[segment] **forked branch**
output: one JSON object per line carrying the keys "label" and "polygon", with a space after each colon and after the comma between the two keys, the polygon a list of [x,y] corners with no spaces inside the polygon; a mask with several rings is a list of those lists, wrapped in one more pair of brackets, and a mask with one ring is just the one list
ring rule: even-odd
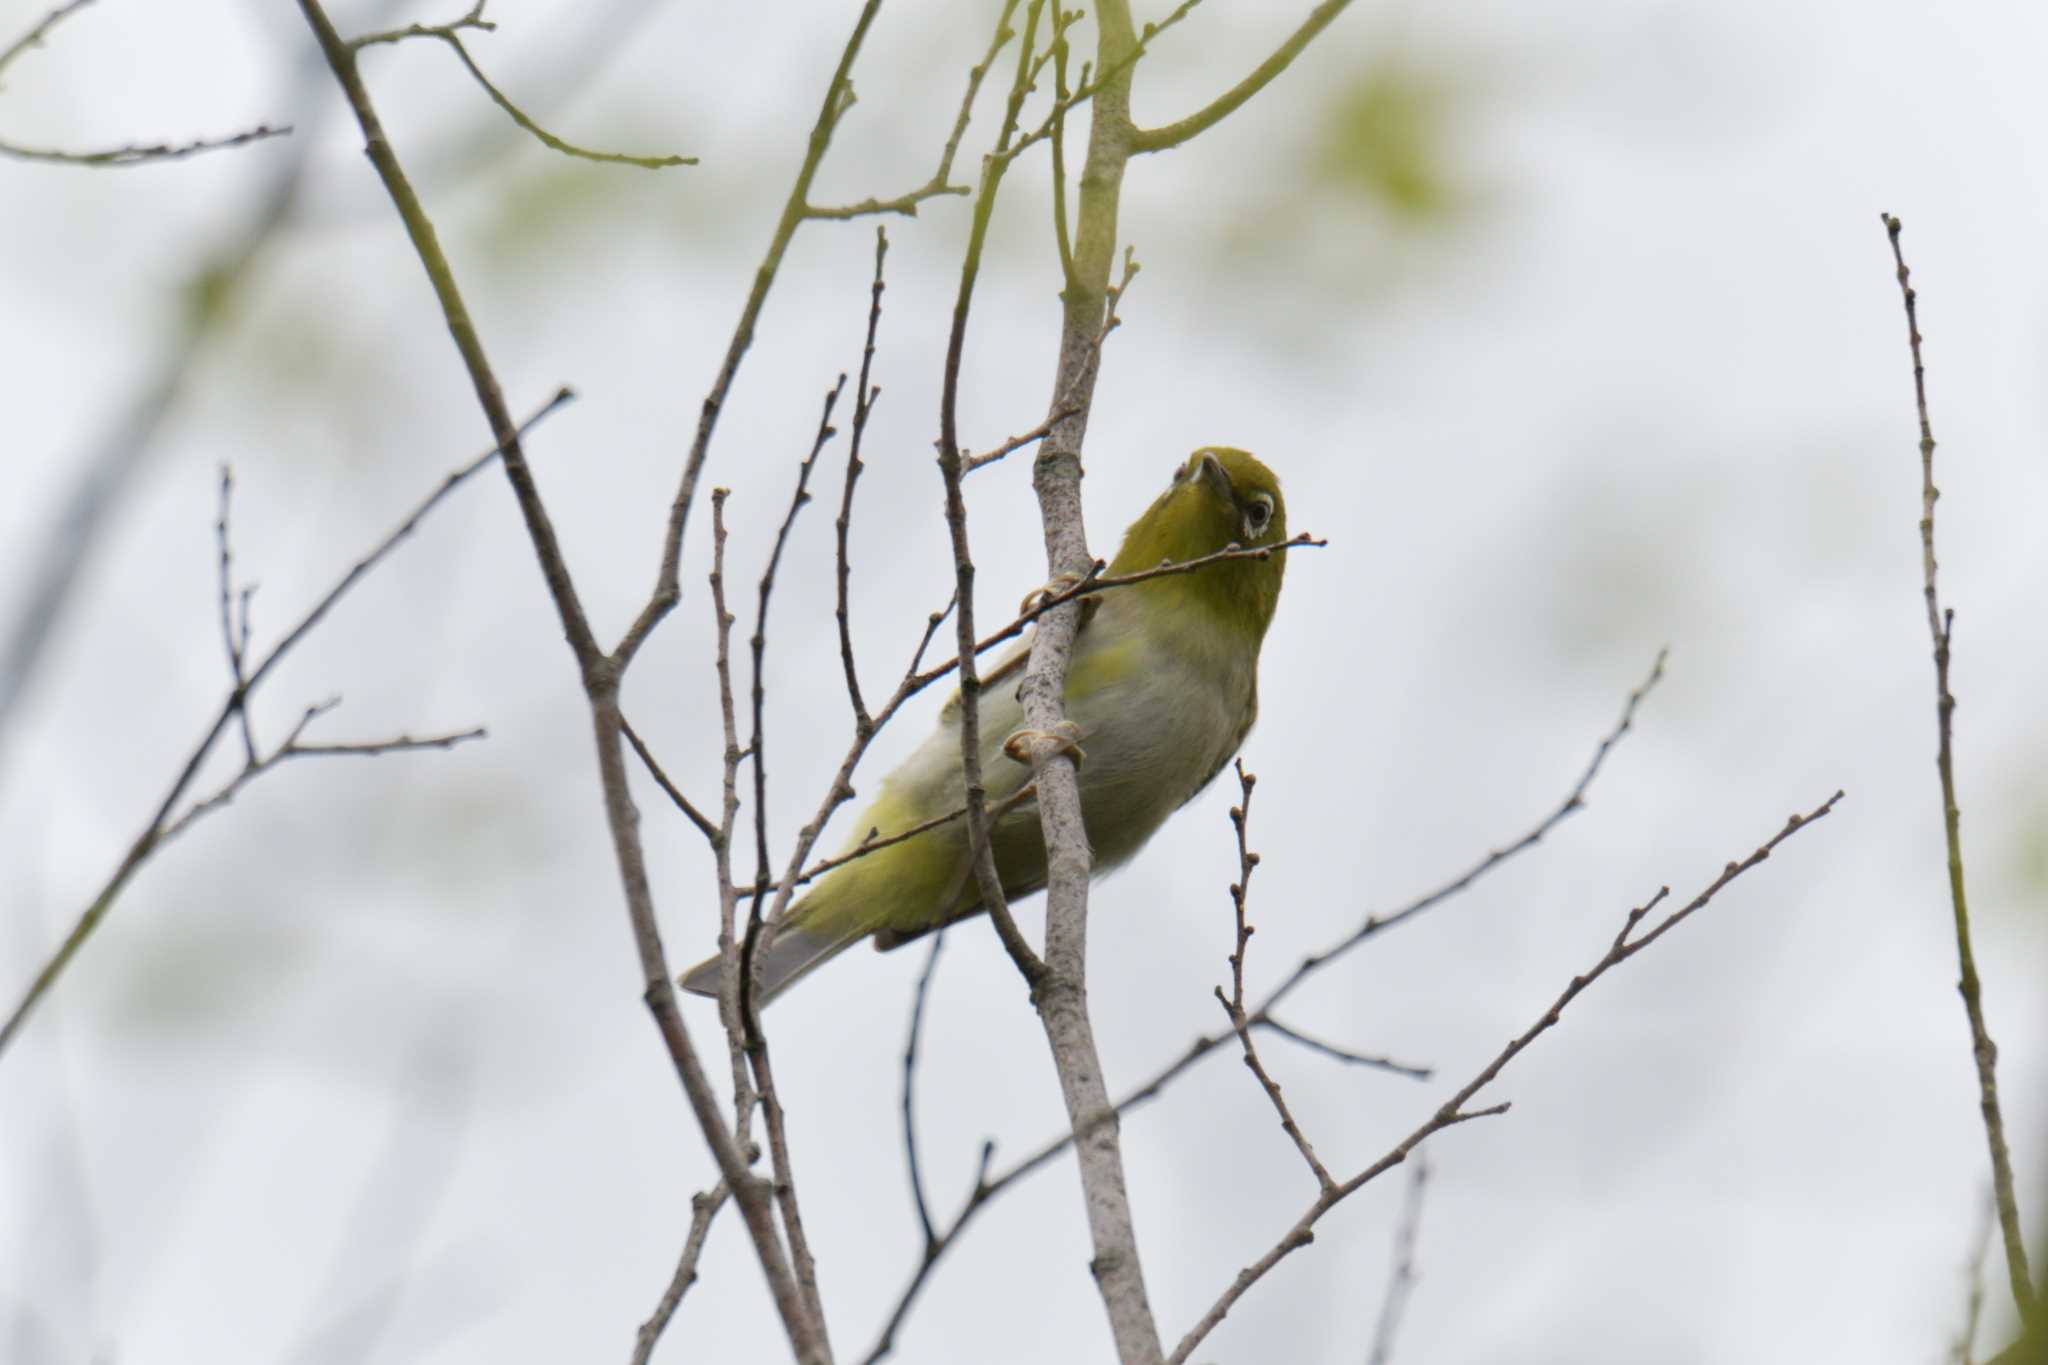
{"label": "forked branch", "polygon": [[1181,1365],[1248,1290],[1291,1253],[1312,1242],[1315,1225],[1332,1208],[1381,1175],[1406,1161],[1421,1144],[1442,1130],[1470,1120],[1503,1114],[1510,1108],[1506,1102],[1480,1108],[1470,1108],[1472,1100],[1543,1034],[1559,1023],[1565,1009],[1600,977],[1650,946],[1709,903],[1723,888],[1768,858],[1781,843],[1830,813],[1844,795],[1838,791],[1810,812],[1791,816],[1783,827],[1744,859],[1727,863],[1721,873],[1691,900],[1643,931],[1642,924],[1669,895],[1669,886],[1661,888],[1645,904],[1629,911],[1605,953],[1583,973],[1576,975],[1540,1016],[1410,1134],[1378,1160],[1342,1182],[1326,1188],[1267,1251],[1240,1272],[1167,1357],[1168,1365]]}

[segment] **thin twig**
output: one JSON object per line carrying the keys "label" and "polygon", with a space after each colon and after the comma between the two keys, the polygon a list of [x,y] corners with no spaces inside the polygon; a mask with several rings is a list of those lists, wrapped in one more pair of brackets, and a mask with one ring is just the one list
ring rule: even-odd
{"label": "thin twig", "polygon": [[860,686],[850,626],[850,559],[849,540],[852,510],[857,481],[865,467],[859,456],[867,424],[880,390],[870,382],[885,287],[884,268],[888,246],[885,227],[878,225],[869,315],[856,388],[855,407],[839,515],[835,522],[836,620],[845,679],[857,734],[872,731],[873,725]]}
{"label": "thin twig", "polygon": [[1255,1015],[1266,1016],[1309,977],[1369,939],[1419,915],[1441,901],[1458,894],[1501,863],[1538,844],[1557,825],[1584,806],[1584,795],[1615,745],[1631,731],[1638,706],[1663,677],[1669,649],[1660,650],[1646,679],[1629,695],[1617,724],[1601,739],[1580,778],[1556,807],[1516,842],[1493,851],[1450,882],[1391,913],[1369,916],[1355,931],[1333,945],[1305,957],[1290,975],[1265,996]]}
{"label": "thin twig", "polygon": [[[821,860],[805,870],[789,884],[793,887],[805,885],[828,872],[961,819],[967,814],[965,805],[883,837],[878,829],[870,829],[860,843],[846,853]],[[1035,788],[1029,783],[990,809],[991,820],[997,819],[1033,796]],[[757,896],[755,888],[743,888],[738,893],[743,900]]]}
{"label": "thin twig", "polygon": [[749,746],[754,783],[754,822],[757,862],[754,900],[739,965],[739,1012],[746,1036],[746,1046],[768,1137],[777,1199],[799,1288],[813,1317],[822,1324],[824,1317],[815,1263],[804,1232],[788,1146],[784,1111],[773,1077],[771,1058],[754,995],[753,964],[762,929],[762,902],[769,885],[769,859],[766,811],[765,690],[767,625],[777,571],[798,514],[809,501],[808,484],[823,451],[836,432],[830,421],[847,379],[843,372],[823,400],[818,428],[808,455],[801,463],[790,504],[778,530],[759,583],[756,628],[750,640],[752,667],[752,731]]}
{"label": "thin twig", "polygon": [[1950,892],[1959,965],[1958,989],[1967,1015],[1979,1088],[1979,1106],[1990,1156],[1993,1187],[2013,1298],[2022,1323],[2032,1325],[2035,1307],[2034,1288],[2024,1244],[1996,1077],[1997,1048],[1990,1034],[1972,945],[1952,747],[1953,713],[1957,704],[1949,683],[1954,612],[1940,607],[1935,548],[1935,509],[1939,494],[1932,473],[1936,444],[1930,425],[1915,291],[1900,247],[1901,220],[1881,214],[1893,253],[1906,316],[1914,382],[1922,476],[1922,517],[1920,521],[1924,597],[1936,675],[1938,747],[1937,759]]}
{"label": "thin twig", "polygon": [[301,744],[299,737],[312,721],[333,708],[339,698],[308,707],[284,743],[269,755],[249,757],[242,769],[214,793],[197,801],[163,827],[156,846],[167,845],[198,820],[231,803],[244,787],[277,765],[294,758],[346,756],[374,757],[386,754],[452,748],[463,742],[487,738],[487,731],[481,727],[416,738],[407,734],[384,740],[317,744]]}
{"label": "thin twig", "polygon": [[953,1245],[979,1210],[999,1191],[988,1179],[988,1170],[994,1156],[994,1142],[988,1141],[982,1145],[974,1185],[956,1217],[945,1229],[927,1240],[922,1257],[876,1340],[862,1359],[862,1365],[876,1365],[894,1352],[896,1336],[935,1266],[948,1248]]}
{"label": "thin twig", "polygon": [[1252,1028],[1264,1028],[1309,1050],[1346,1064],[1363,1066],[1405,1076],[1417,1080],[1429,1080],[1434,1074],[1433,1068],[1406,1063],[1381,1055],[1363,1053],[1335,1045],[1321,1039],[1305,1034],[1278,1020],[1264,1015],[1254,1015],[1247,1021]]}
{"label": "thin twig", "polygon": [[623,670],[680,598],[680,559],[688,518],[715,430],[741,363],[752,344],[756,323],[794,234],[809,217],[808,193],[827,151],[850,88],[852,68],[882,0],[866,0],[827,86],[809,137],[805,157],[787,197],[714,381],[702,404],[700,416],[669,511],[654,590],[611,655],[616,668]]}
{"label": "thin twig", "polygon": [[[450,474],[365,556],[354,563],[227,696],[144,828],[130,844],[119,864],[31,983],[0,1030],[0,1056],[116,902],[129,881],[162,844],[170,831],[173,811],[178,807],[214,746],[248,697],[348,591],[396,548],[445,497],[500,454],[501,447],[486,452]],[[514,430],[523,435],[575,396],[566,387]],[[189,825],[198,813],[190,810],[177,820],[179,830]]]}
{"label": "thin twig", "polygon": [[698,157],[677,155],[643,156],[593,150],[572,144],[543,128],[499,90],[480,69],[460,37],[460,29],[495,31],[496,24],[482,18],[486,0],[477,0],[470,11],[457,21],[440,25],[413,24],[402,28],[364,35],[349,42],[350,51],[358,52],[367,47],[418,38],[436,39],[448,45],[484,92],[514,123],[547,147],[564,155],[600,163],[631,165],[649,170],[698,164]]}
{"label": "thin twig", "polygon": [[1002,47],[1015,35],[1008,23],[1019,0],[1004,0],[990,44],[980,61],[970,68],[966,89],[940,157],[937,169],[929,181],[912,191],[886,199],[873,197],[845,206],[805,206],[806,217],[824,220],[847,220],[863,216],[893,214],[916,217],[920,203],[939,196],[967,196],[973,191],[968,186],[951,184],[951,169],[971,116],[972,108],[983,81]]}
{"label": "thin twig", "polygon": [[246,647],[247,599],[244,595],[243,631],[237,632],[233,610],[233,567],[230,537],[230,517],[233,482],[231,468],[223,463],[221,470],[216,534],[218,549],[218,591],[220,624],[231,679],[231,697],[243,746],[246,766],[253,767],[257,764],[257,750],[246,703],[244,653]]}
{"label": "thin twig", "polygon": [[962,481],[965,462],[958,438],[957,407],[960,367],[964,353],[967,325],[983,249],[1006,163],[1003,153],[1015,133],[1019,113],[1028,88],[1028,73],[1044,0],[1031,0],[1003,121],[993,152],[985,159],[955,301],[942,380],[940,415],[939,464],[944,486],[945,516],[954,557],[957,655],[960,678],[962,767],[971,864],[982,900],[1001,941],[1035,996],[1046,969],[1015,924],[993,858],[985,789],[980,764],[980,678],[975,662],[974,605],[975,568],[969,545]]}
{"label": "thin twig", "polygon": [[7,68],[19,57],[31,48],[43,46],[47,35],[64,20],[90,4],[93,0],[69,0],[51,11],[30,30],[0,53],[0,74],[4,74]]}
{"label": "thin twig", "polygon": [[1368,1365],[1391,1365],[1395,1337],[1408,1300],[1418,1277],[1415,1265],[1415,1253],[1427,1183],[1430,1172],[1428,1155],[1426,1149],[1415,1154],[1396,1234],[1389,1280],[1375,1328]]}
{"label": "thin twig", "polygon": [[930,1214],[921,1167],[915,1120],[915,1076],[921,1036],[930,987],[944,942],[945,932],[942,928],[932,935],[932,944],[915,989],[904,1055],[901,1106],[907,1170],[915,1207],[927,1251],[938,1240]]}
{"label": "thin twig", "polygon": [[1242,1296],[1280,1261],[1313,1240],[1313,1227],[1329,1210],[1385,1172],[1403,1163],[1427,1139],[1452,1125],[1508,1112],[1507,1102],[1478,1109],[1466,1108],[1476,1095],[1499,1076],[1511,1062],[1560,1021],[1564,1009],[1600,977],[1647,948],[1707,904],[1730,883],[1767,859],[1780,843],[1829,814],[1844,794],[1838,791],[1810,812],[1791,816],[1783,827],[1744,859],[1727,863],[1721,873],[1690,901],[1631,939],[1650,913],[1669,897],[1669,886],[1661,888],[1645,904],[1629,911],[1606,951],[1589,969],[1574,977],[1535,1022],[1514,1039],[1426,1121],[1376,1161],[1345,1181],[1321,1192],[1282,1237],[1254,1262],[1242,1270],[1182,1339],[1167,1359],[1167,1365],[1182,1365]]}
{"label": "thin twig", "polygon": [[1192,115],[1163,127],[1135,130],[1133,152],[1150,153],[1177,147],[1213,126],[1248,101],[1295,61],[1308,44],[1349,4],[1350,0],[1323,0],[1277,50],[1235,86]]}
{"label": "thin twig", "polygon": [[715,628],[714,666],[718,692],[723,743],[720,823],[713,845],[720,913],[719,945],[721,961],[720,1013],[732,1069],[736,1137],[744,1141],[756,1102],[753,1079],[746,1057],[746,1031],[741,1012],[742,959],[737,928],[738,898],[732,868],[732,846],[739,807],[738,770],[744,754],[739,742],[731,661],[731,632],[737,618],[727,608],[724,571],[727,536],[723,513],[730,490],[720,487],[712,491],[713,553],[708,581]]}
{"label": "thin twig", "polygon": [[1323,1192],[1334,1189],[1334,1181],[1292,1113],[1279,1086],[1258,1056],[1245,1007],[1244,964],[1247,947],[1255,928],[1247,921],[1246,908],[1250,879],[1261,858],[1248,848],[1248,815],[1257,777],[1246,771],[1240,758],[1234,764],[1241,788],[1241,802],[1229,810],[1239,854],[1239,878],[1229,888],[1235,916],[1235,947],[1229,958],[1233,988],[1227,996],[1220,986],[1214,990],[1242,1047],[1244,1063],[1258,1081],[1279,1117],[1282,1129],[1292,1141]]}
{"label": "thin twig", "polygon": [[682,1298],[698,1279],[697,1269],[713,1220],[729,1198],[729,1189],[722,1182],[691,1197],[692,1218],[674,1273],[654,1311],[638,1330],[630,1365],[649,1365],[656,1344],[682,1302]]}
{"label": "thin twig", "polygon": [[843,372],[824,398],[818,427],[807,457],[800,463],[791,501],[775,537],[758,586],[756,627],[750,639],[752,666],[751,705],[752,732],[747,751],[752,761],[754,796],[753,819],[757,861],[753,908],[746,935],[741,965],[740,990],[741,1013],[751,1042],[759,1037],[753,998],[752,961],[762,927],[762,903],[771,885],[766,813],[765,690],[766,630],[777,570],[798,514],[811,499],[807,488],[813,471],[826,445],[837,432],[830,422],[847,377]]}
{"label": "thin twig", "polygon": [[1135,257],[1134,248],[1126,246],[1123,259],[1123,266],[1119,280],[1107,288],[1103,319],[1094,344],[1098,351],[1108,338],[1123,323],[1117,308],[1142,267]]}
{"label": "thin twig", "polygon": [[[975,657],[1021,634],[1034,623],[1065,605],[1103,593],[1179,574],[1195,572],[1226,561],[1271,559],[1272,554],[1298,548],[1325,548],[1329,542],[1304,532],[1282,543],[1247,548],[1234,545],[1184,561],[1164,562],[1153,568],[1120,575],[1106,575],[1107,561],[1097,559],[1062,588],[1034,593],[1009,624],[972,645]],[[917,691],[956,671],[960,664],[957,656],[912,677]]]}
{"label": "thin twig", "polygon": [[623,734],[658,786],[670,800],[715,847],[720,838],[720,831],[670,780],[647,746],[628,721],[621,717],[621,727]]}
{"label": "thin twig", "polygon": [[1054,425],[1072,414],[1063,412],[1049,417],[1035,427],[1020,435],[1011,437],[992,450],[979,454],[967,456],[963,461],[963,473],[970,473],[987,465],[995,463],[1018,450],[1043,440],[1049,435]]}
{"label": "thin twig", "polygon": [[195,139],[180,143],[126,144],[116,147],[85,151],[36,147],[0,140],[0,155],[23,161],[91,167],[124,167],[178,160],[200,154],[231,149],[255,142],[291,135],[292,126],[259,125],[227,136]]}
{"label": "thin twig", "polygon": [[[1067,206],[1067,178],[1064,139],[1065,123],[1064,107],[1072,93],[1068,84],[1068,68],[1070,49],[1058,4],[1055,0],[1055,28],[1052,46],[1055,76],[1055,115],[1052,126],[1051,147],[1052,212],[1063,288],[1071,287],[1076,282],[1075,267]],[[1054,419],[1049,418],[1044,425],[1045,432],[1050,433]],[[970,469],[976,465],[970,460]]]}

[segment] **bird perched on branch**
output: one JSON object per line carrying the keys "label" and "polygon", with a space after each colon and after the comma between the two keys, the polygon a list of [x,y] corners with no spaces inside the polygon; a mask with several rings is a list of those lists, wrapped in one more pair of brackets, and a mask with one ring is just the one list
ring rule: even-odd
{"label": "bird perched on branch", "polygon": [[[1084,820],[1098,874],[1131,858],[1171,814],[1204,789],[1236,753],[1257,716],[1257,659],[1280,592],[1286,555],[1232,558],[1090,596],[1074,645],[1063,704],[1074,742]],[[889,949],[982,910],[964,819],[954,819],[835,867],[760,936],[755,952],[759,1001],[764,1004],[821,964],[865,937]],[[1279,545],[1287,539],[1285,509],[1277,477],[1243,450],[1206,447],[1177,467],[1167,488],[1128,529],[1108,574],[1127,575],[1225,550]],[[979,707],[981,754],[995,864],[1008,899],[1044,888],[1047,861],[1028,767],[1003,755],[1025,720],[1016,687],[1029,650],[1021,645],[988,673]],[[845,853],[965,808],[958,692],[943,709],[938,729],[891,774],[860,819]],[[698,994],[718,994],[722,962],[715,956],[685,973],[681,985]]]}

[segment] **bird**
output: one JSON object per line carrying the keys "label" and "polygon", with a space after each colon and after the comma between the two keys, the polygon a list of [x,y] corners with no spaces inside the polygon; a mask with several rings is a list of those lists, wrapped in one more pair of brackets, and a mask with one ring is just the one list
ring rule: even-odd
{"label": "bird", "polygon": [[[1171,815],[1203,791],[1237,753],[1257,718],[1257,658],[1280,595],[1286,555],[1233,558],[1088,596],[1073,648],[1064,696],[1065,740],[1074,746],[1083,816],[1097,876],[1130,860]],[[957,818],[836,866],[762,932],[755,949],[755,1003],[764,1005],[824,963],[865,938],[891,949],[985,909],[971,864],[967,823]],[[1176,465],[1168,486],[1128,528],[1107,574],[1127,575],[1239,547],[1273,547],[1288,541],[1285,507],[1277,475],[1253,455],[1230,447],[1204,447]],[[1047,863],[1029,767],[1005,756],[1006,742],[1026,725],[1016,686],[1029,652],[1022,643],[988,672],[979,704],[981,762],[995,865],[1008,900],[1044,889]],[[943,707],[937,729],[886,778],[842,854],[965,808],[959,691]],[[716,955],[683,974],[680,985],[695,994],[717,996],[723,972]]]}

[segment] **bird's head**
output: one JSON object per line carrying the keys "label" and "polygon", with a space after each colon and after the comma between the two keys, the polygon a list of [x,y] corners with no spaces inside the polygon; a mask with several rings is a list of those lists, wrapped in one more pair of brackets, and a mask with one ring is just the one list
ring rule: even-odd
{"label": "bird's head", "polygon": [[[1278,544],[1287,538],[1285,505],[1277,476],[1253,455],[1233,448],[1209,447],[1198,450],[1175,468],[1170,484],[1127,531],[1109,573],[1125,574],[1193,559],[1236,545],[1248,548]],[[1204,611],[1221,622],[1247,630],[1255,646],[1273,617],[1284,571],[1284,553],[1261,559],[1228,560],[1124,590],[1151,593],[1173,607]]]}

